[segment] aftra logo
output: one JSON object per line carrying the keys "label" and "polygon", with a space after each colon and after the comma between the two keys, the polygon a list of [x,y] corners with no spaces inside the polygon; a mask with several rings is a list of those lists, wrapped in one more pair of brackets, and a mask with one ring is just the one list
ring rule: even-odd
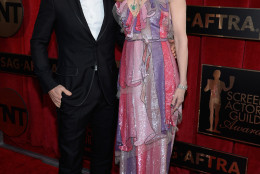
{"label": "aftra logo", "polygon": [[22,23],[23,17],[23,8],[21,0],[0,0],[0,37],[9,37],[14,35],[20,28]]}
{"label": "aftra logo", "polygon": [[192,6],[187,6],[187,33],[190,34],[211,36],[222,37],[245,39],[260,40],[260,24],[259,20],[260,16],[260,9],[248,8],[222,7],[193,6]]}
{"label": "aftra logo", "polygon": [[15,91],[11,89],[7,88],[3,88],[1,89],[0,90],[0,128],[6,135],[11,136],[19,136],[24,133],[27,127],[28,123],[28,112],[25,104],[21,96]]}

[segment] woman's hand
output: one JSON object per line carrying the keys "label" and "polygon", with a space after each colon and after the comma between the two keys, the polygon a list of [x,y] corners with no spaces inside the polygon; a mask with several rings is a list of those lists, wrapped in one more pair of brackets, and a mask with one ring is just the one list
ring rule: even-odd
{"label": "woman's hand", "polygon": [[175,111],[179,108],[182,103],[183,103],[186,90],[184,89],[177,88],[174,95],[172,100],[171,107],[175,109],[172,110]]}
{"label": "woman's hand", "polygon": [[175,59],[177,58],[175,44],[174,39],[170,39],[168,40],[170,44],[171,52]]}

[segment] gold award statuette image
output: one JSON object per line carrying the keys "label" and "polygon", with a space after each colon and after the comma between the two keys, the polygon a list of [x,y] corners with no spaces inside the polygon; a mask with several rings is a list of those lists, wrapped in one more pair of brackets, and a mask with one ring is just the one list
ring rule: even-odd
{"label": "gold award statuette image", "polygon": [[233,88],[235,77],[234,76],[230,76],[230,80],[229,85],[227,88],[225,83],[226,82],[224,82],[220,80],[221,72],[220,70],[215,70],[213,73],[213,78],[215,79],[209,79],[208,78],[206,87],[204,88],[204,92],[206,92],[210,91],[209,110],[210,110],[209,121],[210,125],[207,131],[218,133],[220,133],[219,129],[218,131],[217,129],[219,122],[219,114],[221,106],[221,93],[222,91],[226,92]]}
{"label": "gold award statuette image", "polygon": [[17,33],[19,30],[21,26],[23,19],[23,8],[22,1],[20,0],[0,0],[0,37],[10,37]]}

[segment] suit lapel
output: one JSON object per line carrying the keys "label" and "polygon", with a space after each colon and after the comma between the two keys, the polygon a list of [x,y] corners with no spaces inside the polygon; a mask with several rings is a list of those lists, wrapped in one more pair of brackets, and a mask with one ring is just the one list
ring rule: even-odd
{"label": "suit lapel", "polygon": [[98,36],[97,41],[101,38],[104,33],[106,29],[108,24],[109,10],[109,0],[103,0],[104,12],[104,19],[102,24],[101,29]]}
{"label": "suit lapel", "polygon": [[[68,0],[70,4],[70,5],[73,9],[74,13],[81,24],[87,31],[90,37],[95,41],[94,37],[92,35],[87,22],[83,12],[82,7],[80,1],[81,0]],[[103,0],[105,1],[107,0]]]}

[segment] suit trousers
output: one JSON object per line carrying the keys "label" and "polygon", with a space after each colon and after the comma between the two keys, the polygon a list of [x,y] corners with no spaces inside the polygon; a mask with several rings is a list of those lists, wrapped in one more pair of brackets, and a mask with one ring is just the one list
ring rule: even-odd
{"label": "suit trousers", "polygon": [[98,77],[98,73],[95,71],[95,75],[91,89],[91,90],[87,99],[82,105],[78,106],[71,106],[65,103],[62,103],[60,109],[58,109],[58,135],[60,155],[59,166],[59,174],[81,174],[86,134],[86,128],[89,123],[92,129],[91,150],[91,159],[90,170],[91,174],[107,174],[111,173],[113,157],[113,153],[115,137],[116,123],[117,117],[116,112],[115,105],[109,105],[106,101],[104,97],[103,93],[100,87]]}

